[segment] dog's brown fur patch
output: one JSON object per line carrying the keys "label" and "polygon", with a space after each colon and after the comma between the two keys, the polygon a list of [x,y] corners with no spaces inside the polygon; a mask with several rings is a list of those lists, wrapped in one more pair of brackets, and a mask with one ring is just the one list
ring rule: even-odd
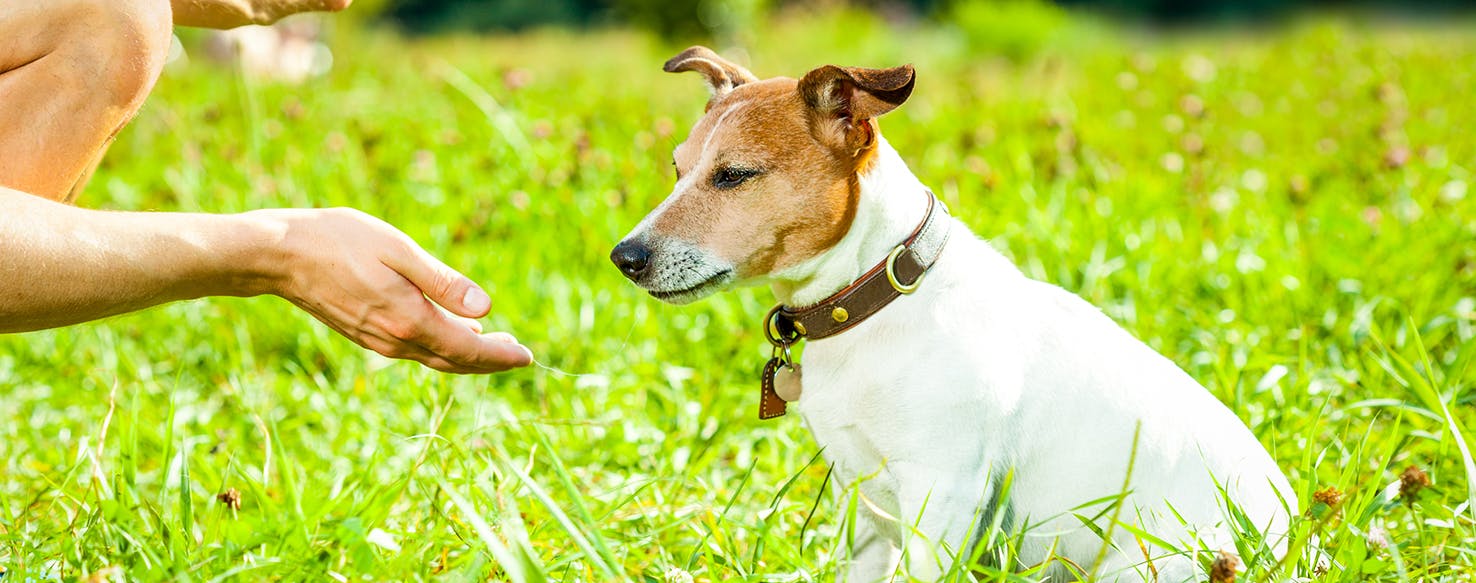
{"label": "dog's brown fur patch", "polygon": [[[679,176],[691,176],[693,182],[653,223],[654,232],[676,237],[706,249],[734,264],[739,278],[761,276],[797,264],[832,247],[846,234],[854,216],[859,192],[857,174],[866,158],[826,146],[811,130],[811,113],[792,78],[776,78],[739,86],[715,102],[674,153]],[[713,174],[726,166],[757,169],[762,172],[737,188],[721,189],[713,185]]]}
{"label": "dog's brown fur patch", "polygon": [[[779,77],[760,81],[745,69],[702,47],[691,47],[669,60],[664,68],[667,72],[696,71],[705,77],[713,94],[705,113],[673,155],[680,182],[688,182],[652,220],[652,234],[676,238],[713,253],[732,264],[738,279],[761,277],[801,263],[835,246],[851,228],[859,200],[859,178],[874,162],[879,139],[875,118],[903,104],[914,87],[914,71],[910,65],[886,69],[845,68],[827,65],[809,72],[802,80]],[[738,186],[723,188],[715,184],[718,173],[729,167],[759,172]]]}

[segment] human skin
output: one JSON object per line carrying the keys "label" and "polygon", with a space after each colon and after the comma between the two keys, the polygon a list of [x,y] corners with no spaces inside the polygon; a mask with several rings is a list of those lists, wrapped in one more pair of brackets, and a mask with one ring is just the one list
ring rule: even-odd
{"label": "human skin", "polygon": [[348,7],[352,0],[171,0],[174,24],[180,26],[225,29],[251,24],[262,25],[271,24],[287,16],[302,12],[339,11]]}
{"label": "human skin", "polygon": [[360,345],[386,356],[414,360],[447,373],[490,373],[531,364],[531,352],[506,333],[484,334],[475,319],[488,314],[491,300],[477,284],[428,254],[406,235],[378,219],[351,209],[271,209],[232,215],[107,212],[66,205],[80,193],[113,138],[137,112],[161,73],[174,23],[219,28],[270,22],[297,11],[343,9],[350,0],[56,0],[54,2],[0,2],[0,37],[8,40],[0,55],[0,183],[0,334],[70,325],[172,301],[210,296],[280,295]]}
{"label": "human skin", "polygon": [[173,301],[212,296],[280,295],[358,344],[387,356],[414,360],[441,371],[459,373],[490,373],[530,364],[532,353],[505,333],[482,334],[476,319],[490,310],[490,297],[471,281],[429,255],[413,241],[387,224],[352,209],[272,209],[229,215],[97,211],[65,205],[9,189],[0,189],[0,298],[0,334],[69,325]]}
{"label": "human skin", "polygon": [[268,24],[293,13],[314,10],[342,10],[349,0],[50,0],[43,2],[0,2],[0,38],[7,39],[0,54],[0,125],[0,184],[56,200],[75,200],[116,134],[132,119],[155,84],[168,54],[172,29],[174,25],[229,28],[250,24]]}

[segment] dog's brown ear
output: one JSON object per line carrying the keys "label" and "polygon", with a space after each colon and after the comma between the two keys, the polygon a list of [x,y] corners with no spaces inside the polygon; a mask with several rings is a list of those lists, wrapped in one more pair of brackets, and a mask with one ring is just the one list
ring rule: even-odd
{"label": "dog's brown ear", "polygon": [[871,69],[826,65],[808,72],[798,83],[799,91],[818,122],[815,126],[815,131],[833,134],[825,137],[838,138],[847,146],[857,150],[870,144],[872,131],[870,121],[898,107],[908,99],[915,85],[915,70],[910,64],[886,69]]}
{"label": "dog's brown ear", "polygon": [[743,67],[725,59],[706,47],[702,46],[693,46],[670,59],[663,66],[664,71],[671,73],[687,71],[697,71],[705,77],[712,96],[709,105],[742,84],[759,81],[754,75]]}

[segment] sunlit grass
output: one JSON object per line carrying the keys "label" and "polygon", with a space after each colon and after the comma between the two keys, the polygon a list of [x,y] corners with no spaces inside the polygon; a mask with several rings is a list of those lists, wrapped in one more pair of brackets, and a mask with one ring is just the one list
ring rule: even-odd
{"label": "sunlit grass", "polygon": [[[765,290],[745,290],[684,308],[661,305],[627,284],[605,259],[611,245],[670,190],[669,153],[700,113],[705,94],[697,79],[660,73],[660,63],[681,48],[621,32],[416,40],[340,29],[333,74],[298,87],[251,81],[199,60],[169,70],[138,120],[120,137],[81,204],[112,209],[230,212],[272,206],[353,206],[388,220],[493,291],[491,329],[510,329],[547,365],[495,377],[450,377],[368,355],[282,301],[268,298],[195,301],[64,330],[0,337],[0,564],[15,577],[80,577],[110,568],[139,579],[464,579],[584,581],[802,580],[832,576],[860,500],[829,490],[817,447],[794,417],[758,422],[756,374],[767,353],[756,322],[771,302]],[[1265,33],[1147,39],[1113,34],[1104,25],[1052,20],[1054,33],[1013,37],[1008,56],[993,56],[983,37],[934,28],[901,28],[852,13],[766,22],[733,34],[759,75],[799,75],[817,64],[918,65],[919,85],[911,101],[883,121],[884,132],[921,178],[1029,274],[1081,294],[1187,370],[1246,421],[1290,475],[1302,502],[1299,541],[1321,540],[1331,581],[1458,581],[1471,576],[1476,556],[1468,449],[1476,435],[1476,341],[1476,151],[1472,25],[1432,29],[1315,21]],[[1314,575],[1311,546],[1283,564],[1246,539],[1246,580]],[[1425,471],[1433,485],[1406,498],[1396,485],[1410,465]],[[216,499],[230,487],[241,493],[239,511]],[[983,570],[989,580],[1007,580],[1010,570]]]}

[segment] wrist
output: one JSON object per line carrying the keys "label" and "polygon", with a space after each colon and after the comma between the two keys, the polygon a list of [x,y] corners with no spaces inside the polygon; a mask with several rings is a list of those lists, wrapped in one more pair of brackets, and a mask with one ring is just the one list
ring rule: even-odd
{"label": "wrist", "polygon": [[278,211],[264,210],[221,216],[226,224],[219,232],[223,239],[221,258],[222,271],[219,276],[223,289],[218,294],[245,297],[269,294],[281,296],[290,278],[295,260],[287,245],[288,222]]}

